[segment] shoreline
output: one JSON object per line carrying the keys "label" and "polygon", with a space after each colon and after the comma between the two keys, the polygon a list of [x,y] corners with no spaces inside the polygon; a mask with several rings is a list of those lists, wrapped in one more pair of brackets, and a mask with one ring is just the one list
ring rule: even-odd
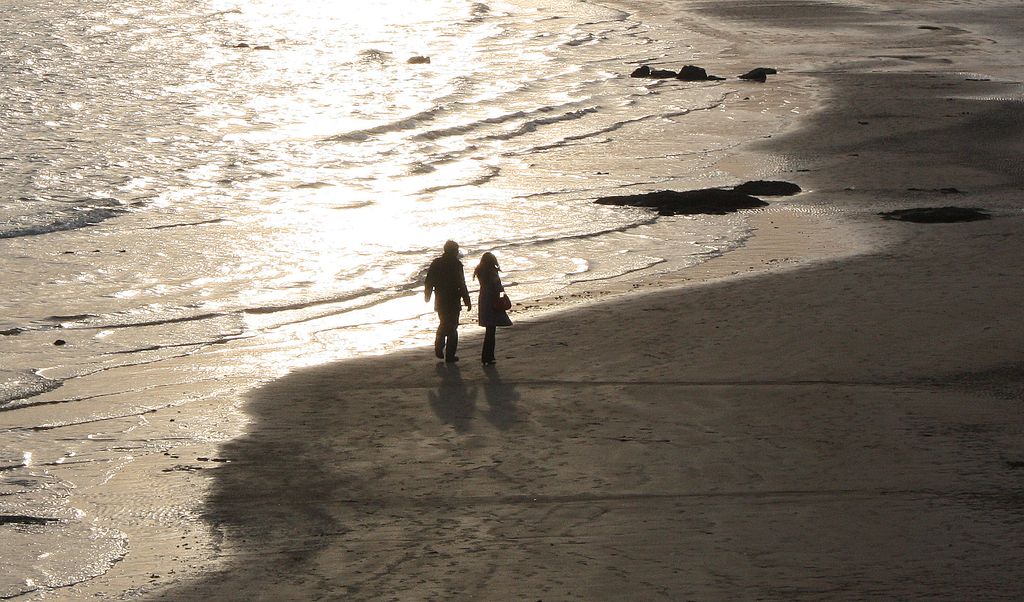
{"label": "shoreline", "polygon": [[[805,387],[834,401],[842,397],[832,388],[871,397],[870,408],[885,415],[885,419],[914,421],[887,408],[903,401],[903,392],[914,398],[914,410],[950,428],[966,427],[957,422],[960,403],[977,402],[959,390],[941,403],[943,415],[929,414],[927,400],[936,392],[921,381],[902,373],[881,370],[866,383],[862,374],[814,374],[812,367],[823,363],[807,356],[779,358],[774,366],[761,357],[773,351],[748,342],[737,346],[736,342],[721,341],[708,325],[678,306],[683,292],[701,299],[717,301],[722,312],[734,306],[745,321],[752,320],[757,325],[747,336],[753,338],[757,333],[767,337],[773,333],[767,323],[775,319],[765,307],[751,307],[752,301],[721,306],[729,298],[723,291],[735,291],[738,295],[756,291],[765,304],[778,302],[764,291],[786,289],[777,282],[768,281],[782,279],[789,286],[824,275],[828,278],[841,278],[843,272],[855,265],[864,275],[876,272],[884,263],[895,258],[909,265],[923,265],[919,256],[922,244],[948,245],[958,234],[941,235],[941,231],[973,233],[969,243],[984,247],[1007,232],[1016,206],[1011,194],[997,195],[1008,189],[1006,182],[985,190],[985,198],[1003,213],[992,224],[938,226],[936,231],[925,231],[905,224],[885,224],[871,220],[877,203],[869,200],[878,191],[859,187],[856,184],[824,184],[827,177],[815,177],[815,172],[800,173],[801,180],[815,181],[818,185],[800,198],[778,201],[776,208],[750,214],[757,230],[749,244],[701,264],[696,269],[676,273],[674,279],[634,282],[629,280],[596,286],[593,291],[579,291],[576,298],[542,300],[541,314],[499,334],[499,357],[509,352],[514,358],[499,362],[500,376],[497,383],[489,375],[453,378],[450,374],[431,370],[432,359],[418,357],[422,349],[298,370],[280,379],[270,378],[251,395],[248,407],[255,406],[255,426],[250,432],[240,430],[246,421],[239,407],[217,408],[215,393],[205,403],[190,403],[184,409],[190,423],[205,420],[215,422],[220,418],[237,424],[223,433],[228,443],[221,448],[221,441],[175,448],[172,455],[150,454],[117,473],[125,488],[146,487],[154,474],[181,477],[173,489],[185,487],[197,492],[213,486],[214,509],[204,508],[199,497],[174,507],[176,513],[159,515],[168,510],[157,501],[152,509],[134,508],[131,512],[159,516],[155,522],[171,527],[155,539],[145,527],[136,535],[131,533],[132,553],[106,575],[64,591],[83,597],[102,592],[129,593],[132,596],[154,596],[167,599],[200,599],[223,587],[251,587],[253,594],[283,596],[303,592],[308,597],[325,590],[315,588],[336,587],[335,593],[373,599],[367,578],[340,572],[332,573],[331,567],[343,566],[375,577],[383,588],[375,591],[407,596],[410,591],[428,597],[439,593],[428,589],[402,589],[402,583],[390,583],[383,570],[412,562],[395,542],[404,541],[425,555],[448,556],[448,561],[460,564],[482,580],[487,573],[504,591],[533,595],[565,577],[547,573],[539,560],[531,561],[532,554],[562,563],[564,567],[567,557],[546,555],[529,544],[511,551],[521,564],[530,563],[535,572],[520,585],[516,574],[500,568],[505,561],[501,555],[496,556],[497,542],[504,536],[509,542],[542,537],[540,525],[558,533],[557,525],[543,516],[567,518],[576,528],[594,520],[586,517],[601,512],[616,516],[620,522],[606,521],[597,525],[609,548],[615,547],[610,539],[629,538],[624,526],[630,524],[627,501],[673,506],[678,512],[678,503],[658,500],[690,500],[688,510],[713,523],[725,515],[712,516],[699,500],[706,499],[712,505],[724,499],[730,504],[742,506],[742,496],[722,493],[712,474],[697,465],[688,466],[689,472],[702,473],[702,482],[708,489],[680,493],[654,471],[666,458],[651,460],[646,451],[634,456],[635,463],[650,460],[650,466],[641,471],[653,485],[630,481],[627,474],[629,466],[616,466],[616,470],[599,478],[620,485],[613,495],[594,494],[593,496],[567,490],[547,475],[545,469],[557,456],[550,456],[544,463],[538,457],[520,466],[521,472],[507,480],[521,489],[518,493],[500,494],[497,491],[506,477],[500,468],[484,461],[507,452],[496,442],[496,435],[513,435],[516,453],[527,457],[531,449],[522,445],[559,444],[542,436],[530,442],[525,441],[529,434],[515,431],[525,424],[536,426],[537,421],[522,417],[536,414],[551,425],[563,420],[559,415],[544,411],[544,403],[530,402],[528,411],[521,409],[525,390],[567,413],[580,409],[573,399],[559,393],[559,388],[570,388],[578,393],[584,381],[603,388],[598,405],[615,418],[623,433],[594,434],[585,457],[575,457],[571,449],[560,447],[575,462],[573,469],[578,480],[587,476],[585,462],[601,460],[602,446],[656,444],[662,436],[628,421],[616,408],[619,401],[631,407],[641,404],[643,395],[634,392],[644,388],[665,389],[654,396],[663,403],[674,402],[684,391],[700,391],[701,401],[687,403],[687,407],[727,431],[727,425],[713,420],[714,392],[707,392],[715,387],[761,387],[772,400],[769,407],[792,420],[800,420],[785,403],[794,389]],[[739,348],[739,356],[757,365],[760,371],[748,367],[729,378],[679,378],[658,380],[657,372],[677,369],[666,357],[651,358],[649,353],[612,359],[603,354],[590,365],[573,354],[545,349],[539,330],[552,327],[560,336],[585,337],[585,328],[567,324],[580,314],[603,317],[606,324],[616,324],[615,314],[630,314],[643,307],[644,311],[660,316],[676,316],[675,323],[701,327],[702,336],[693,336],[696,348],[715,352],[714,346],[706,341],[717,341],[721,346]],[[271,514],[282,525],[294,527],[309,538],[299,540],[296,549],[280,548],[277,552],[254,552],[238,542],[249,539],[250,543],[267,535],[253,531],[245,519],[265,522],[267,509],[248,505],[238,496],[246,481],[266,479],[259,455],[269,449],[288,458],[297,442],[288,440],[286,430],[291,430],[293,439],[300,433],[305,437],[319,427],[324,440],[323,446],[308,443],[297,444],[307,455],[289,459],[290,465],[271,459],[271,473],[278,482],[270,485],[270,498],[301,506],[296,516]],[[342,426],[354,417],[330,411],[328,416],[317,416],[319,410],[315,401],[329,405],[339,399],[330,389],[340,387],[353,393],[349,405],[361,399],[369,408],[384,399],[396,404],[405,415],[398,420],[406,429],[388,432],[395,424],[387,416],[361,408],[355,417],[384,431],[388,441],[393,441],[394,456],[373,439],[331,440],[337,433],[322,430],[325,425]],[[766,143],[774,152],[794,141],[807,155],[814,155],[816,117],[798,119],[797,128]],[[411,574],[422,583],[432,583],[448,595],[471,599],[469,591],[455,586],[458,576],[448,576],[441,565],[415,567]],[[468,479],[465,486],[457,478],[451,482],[453,495],[429,495],[425,491],[436,484],[424,483],[418,473],[406,473],[414,467],[424,468],[414,454],[423,454],[428,468],[439,468],[439,474],[459,474]],[[969,379],[981,380],[983,388],[998,379],[1000,386],[1013,386],[1013,375],[980,377],[987,369],[999,370],[991,358],[994,352],[983,354],[987,359],[974,361],[976,371],[965,370],[957,385],[976,391],[978,386]],[[900,473],[874,489],[856,489],[855,498],[872,499],[879,492],[909,509],[918,508],[913,494],[900,493],[898,477],[907,477],[907,473]],[[725,468],[731,452],[690,432],[692,444],[709,444],[719,455],[709,465],[723,469],[724,480],[740,490],[752,482]],[[508,518],[523,532],[506,533],[484,514],[476,517],[476,524],[467,517],[450,519],[458,508],[483,506],[502,510],[496,513],[503,521]],[[979,422],[1012,451],[1012,444],[1006,440],[1006,430],[999,427],[996,409],[1004,407],[994,401],[975,413]],[[477,369],[472,360],[480,336],[473,325],[463,324],[463,372]],[[784,487],[776,490],[753,489],[749,494],[756,504],[783,505],[794,494]],[[853,235],[843,241],[846,251],[840,257],[828,257],[834,233],[810,226],[825,222]],[[165,410],[150,415],[148,426],[154,433],[168,434],[180,430]],[[301,416],[281,416],[270,402],[287,402],[287,395],[312,395],[296,410]],[[652,405],[643,406],[641,414],[651,419],[650,424],[673,426],[687,434],[688,424],[678,424]],[[616,591],[623,596],[636,595],[637,583],[633,582],[632,589],[620,590],[610,577],[595,582],[609,586],[606,590],[593,590],[594,599],[613,599]],[[477,546],[493,561],[487,566],[465,565],[458,550]],[[862,166],[821,163],[816,171],[852,177],[864,173]],[[383,497],[364,476],[381,472],[395,457],[402,457],[395,475],[385,470]],[[690,581],[671,581],[676,578],[664,572],[655,557],[645,561],[660,567],[644,577],[663,577],[666,582],[714,582],[707,574],[686,576]],[[882,204],[904,206],[917,200],[932,204],[936,200],[949,200],[939,194],[911,194]],[[416,531],[414,513],[443,510],[429,531]],[[850,215],[817,215],[821,208],[836,203],[839,197],[855,206]],[[585,531],[561,532],[559,547],[578,546],[587,540]],[[297,541],[280,525],[269,528],[271,544]],[[398,523],[411,531],[397,537],[382,517],[389,512],[401,515]],[[843,417],[855,419],[865,434],[877,426],[867,414],[843,414]],[[684,306],[706,320],[716,320],[714,313],[693,299]],[[923,368],[934,368],[939,359],[948,359],[944,351],[932,352],[927,365],[924,360],[910,363],[923,373]],[[650,319],[629,318],[628,326],[650,337]],[[994,347],[1014,359],[1016,352],[994,333],[986,334],[986,342],[1003,341]],[[683,362],[687,376],[703,370],[715,374],[716,365],[710,362],[697,366]],[[590,350],[608,343],[596,334],[575,347]],[[1004,475],[996,476],[995,468],[974,457],[985,474],[1006,485]],[[523,366],[525,356],[544,364],[542,373],[529,373]],[[474,421],[486,423],[488,435],[482,443],[474,439]],[[403,482],[399,476],[420,486],[420,495],[398,492]],[[944,490],[929,499],[927,488],[933,486],[928,473],[921,481],[927,481],[922,497],[942,504]],[[816,249],[806,261],[786,261],[796,250]],[[463,541],[436,537],[452,521],[456,523],[453,538],[464,537]],[[156,560],[171,557],[178,563],[169,569],[152,570]],[[951,361],[934,377],[947,384],[954,367]],[[108,516],[109,502],[91,506],[91,516]],[[496,534],[494,539],[474,537],[471,528],[483,527]],[[838,465],[827,463],[827,470],[838,471],[855,461],[855,456],[845,457]],[[281,573],[286,563],[294,562],[304,568],[294,576]],[[348,525],[352,516],[357,516],[366,536],[348,536],[358,530]],[[960,441],[948,441],[953,436],[945,435],[943,453],[953,454]],[[691,357],[696,352],[684,343],[673,343],[672,349],[686,353],[680,357]],[[905,451],[890,439],[878,438],[881,449]],[[309,463],[317,465],[301,467],[301,479],[294,481],[287,468]],[[474,480],[470,470],[485,472],[492,479],[482,483]],[[800,409],[813,415],[816,408],[798,395]],[[238,565],[250,562],[253,567],[235,566],[233,572],[218,572],[225,562]],[[328,492],[316,485],[318,478],[339,486]],[[283,489],[285,484],[309,495],[309,501]],[[349,497],[341,492],[353,482],[360,495]],[[573,430],[562,425],[550,432],[572,437]],[[409,421],[431,418],[439,423],[422,427]],[[887,191],[898,190],[903,183],[895,180],[884,184]],[[842,542],[853,536],[842,532],[842,524],[833,524]],[[536,477],[543,494],[524,486]],[[738,558],[739,551],[720,549],[724,558]],[[352,455],[365,446],[371,455],[368,459]],[[585,485],[605,487],[591,474]],[[212,538],[206,531],[206,520],[217,526]],[[872,456],[873,466],[886,467],[883,458]],[[284,419],[288,428],[267,420],[271,416]],[[800,484],[775,474],[778,484]],[[765,543],[771,540],[770,533],[754,530]],[[858,484],[873,483],[869,476],[858,474]],[[262,582],[260,570],[278,571]],[[718,593],[728,590],[689,591],[694,595]],[[481,443],[482,456],[474,456],[469,450]],[[784,375],[778,378],[767,377],[769,367]],[[789,158],[790,165],[802,165],[806,158]],[[738,537],[753,528],[752,524],[731,534]],[[658,589],[642,590],[655,599],[661,594]],[[208,558],[222,558],[213,568],[205,564]],[[984,494],[985,503],[993,504],[994,491]],[[952,495],[974,495],[978,493],[967,488]],[[700,529],[697,524],[684,525],[688,534]],[[1011,562],[1013,549],[998,549]],[[830,490],[813,490],[813,495],[828,497]],[[834,298],[841,305],[850,302],[833,291]],[[1007,453],[1005,462],[1015,461],[1017,450]],[[530,513],[530,508],[547,508],[541,516]],[[750,576],[766,579],[772,575],[753,571]],[[839,110],[835,105],[821,108],[834,115]],[[786,322],[795,332],[802,332],[792,319]],[[196,584],[187,583],[198,576],[209,575],[209,580],[200,579]],[[913,448],[915,462],[927,459]],[[555,598],[567,597],[565,592],[548,591]],[[782,235],[773,238],[777,218]],[[767,557],[773,554],[768,546],[758,552]],[[751,432],[733,433],[738,439],[751,436]],[[922,345],[921,335],[906,346]],[[794,590],[797,597],[817,590]],[[753,453],[767,453],[768,450],[744,447]],[[453,454],[448,461],[438,457],[441,452]],[[223,390],[231,389],[231,377],[222,385]],[[940,468],[958,473],[962,466]],[[776,526],[788,524],[775,514]],[[351,584],[364,583],[364,589],[353,590]],[[233,537],[222,538],[226,531],[238,531]],[[976,340],[968,349],[984,349]],[[864,510],[845,506],[845,511],[856,513]],[[802,506],[802,512],[811,512],[813,504]],[[762,465],[761,474],[771,473],[771,468]],[[739,156],[759,151],[745,148]],[[916,527],[905,530],[911,534],[920,535]],[[206,358],[216,364],[217,352]],[[341,474],[331,461],[342,463]],[[706,567],[712,574],[722,566]],[[610,565],[616,562],[607,557],[601,559]],[[664,518],[665,514],[654,513],[651,518]],[[1004,319],[1007,328],[1013,328],[1009,318]],[[186,397],[189,394],[181,389],[175,393]],[[811,389],[818,380],[822,390]],[[761,434],[771,440],[776,433]],[[828,348],[837,358],[840,351]],[[719,358],[728,357],[718,348]],[[865,350],[862,363],[869,363]],[[784,589],[774,594],[794,593]],[[618,569],[609,569],[612,574],[620,574]],[[870,139],[861,143],[870,148]],[[655,535],[640,528],[637,532]],[[369,508],[379,501],[379,509]],[[890,280],[897,280],[890,269]],[[592,412],[591,419],[602,419]],[[577,425],[584,432],[590,427]],[[799,445],[811,444],[799,439]],[[604,329],[605,336],[614,330]],[[350,552],[361,549],[362,555]],[[433,413],[422,411],[428,406]],[[812,461],[807,466],[820,466]]]}
{"label": "shoreline", "polygon": [[[200,599],[208,594],[187,594],[182,598],[176,589],[202,575],[215,575],[240,552],[231,550],[241,539],[223,533],[223,519],[209,519],[207,500],[223,472],[239,462],[234,453],[225,451],[235,441],[245,439],[253,428],[252,395],[250,391],[238,402],[225,407],[221,402],[224,396],[213,392],[204,399],[145,412],[145,429],[138,438],[157,441],[181,438],[190,443],[169,445],[168,451],[137,454],[129,463],[116,467],[116,484],[97,477],[86,477],[87,482],[105,481],[105,487],[77,492],[74,503],[88,515],[110,521],[113,500],[130,499],[131,521],[117,523],[131,546],[130,553],[100,576],[63,589],[68,595],[77,598],[127,593],[133,597],[178,599]],[[695,288],[796,270],[835,258],[834,233],[846,231],[845,255],[853,256],[865,251],[864,235],[848,236],[858,229],[829,220],[827,229],[814,215],[779,207],[749,213],[756,232],[740,247],[685,270],[669,273],[667,278],[655,280],[624,279],[560,296],[522,302],[531,304],[530,317],[522,319],[513,311],[514,326],[499,333],[498,358],[506,358],[503,337],[523,327],[538,328],[590,307],[622,304],[683,288]],[[410,358],[409,365],[429,370],[433,354],[426,346],[401,349],[388,354],[336,360],[326,365],[364,366],[378,372],[377,362],[404,363],[401,358]],[[474,369],[482,332],[471,322],[472,312],[463,315],[460,342],[463,369]],[[220,361],[214,353],[185,359],[164,368],[199,373],[216,371]],[[137,429],[135,415],[125,417],[125,429]],[[251,391],[258,391],[278,380],[269,378]],[[221,431],[220,436],[209,439],[211,424]],[[232,388],[230,379],[219,385],[222,391]],[[132,494],[154,488],[158,495]],[[235,386],[245,386],[249,379],[244,377]],[[70,426],[63,430],[76,432],[80,427]],[[401,370],[385,369],[392,375]],[[231,350],[220,352],[231,358]]]}
{"label": "shoreline", "polygon": [[[97,576],[56,590],[74,598],[119,596],[146,597],[216,570],[232,555],[224,552],[230,538],[207,525],[205,499],[220,470],[235,461],[222,451],[224,445],[246,434],[250,421],[248,396],[224,406],[224,399],[234,399],[231,389],[253,387],[253,375],[223,373],[224,362],[245,351],[226,345],[217,350],[161,361],[159,369],[151,372],[146,366],[124,366],[76,383],[76,387],[45,394],[54,399],[87,399],[112,378],[128,379],[148,378],[156,395],[141,406],[132,393],[100,392],[96,402],[120,408],[121,418],[106,418],[104,432],[133,433],[132,439],[149,443],[113,466],[81,464],[71,467],[70,478],[78,484],[72,503],[105,533],[111,529],[130,546],[124,557]],[[856,229],[781,206],[745,213],[755,231],[741,246],[693,266],[677,268],[651,278],[628,275],[607,281],[576,283],[563,294],[517,302],[517,306],[528,305],[530,309],[512,314],[516,322],[542,323],[588,305],[620,301],[680,286],[695,286],[721,279],[746,278],[766,272],[796,268],[835,255],[833,233]],[[477,332],[471,312],[463,315],[461,346],[469,364],[483,334]],[[91,421],[57,426],[66,438],[91,438],[93,431]],[[37,413],[44,428],[49,409],[45,404],[18,409],[19,422]],[[844,234],[846,253],[855,253],[866,247],[862,239]],[[342,361],[378,360],[423,349],[404,347],[393,354],[364,356]],[[181,370],[195,375],[192,387],[180,377]],[[206,392],[198,399],[190,391],[193,387]],[[775,236],[761,234],[758,230],[775,230]],[[275,378],[265,374],[260,382],[272,382]],[[29,592],[21,597],[34,600],[36,594]],[[656,227],[671,228],[670,219]]]}

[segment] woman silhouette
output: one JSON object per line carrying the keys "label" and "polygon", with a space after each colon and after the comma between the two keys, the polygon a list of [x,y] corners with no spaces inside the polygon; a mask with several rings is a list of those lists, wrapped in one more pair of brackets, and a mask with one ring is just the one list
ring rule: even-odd
{"label": "woman silhouette", "polygon": [[494,253],[486,252],[481,257],[479,264],[475,269],[473,275],[479,282],[480,286],[478,300],[478,324],[486,328],[484,341],[481,356],[481,361],[485,366],[495,364],[495,345],[496,327],[511,327],[512,323],[501,303],[504,291],[499,274],[500,268]]}

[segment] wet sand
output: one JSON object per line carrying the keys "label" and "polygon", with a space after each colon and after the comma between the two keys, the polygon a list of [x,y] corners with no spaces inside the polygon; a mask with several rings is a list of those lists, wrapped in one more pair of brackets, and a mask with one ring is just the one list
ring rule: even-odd
{"label": "wet sand", "polygon": [[[247,431],[215,451],[197,481],[210,489],[197,511],[215,535],[210,562],[173,576],[133,591],[153,599],[547,600],[700,599],[1018,599],[1023,596],[1024,431],[1024,307],[1020,305],[1024,178],[1019,168],[1020,84],[980,80],[921,58],[909,74],[902,59],[876,59],[863,69],[847,56],[838,71],[801,74],[825,82],[831,97],[794,131],[741,151],[724,170],[767,164],[809,192],[751,215],[758,229],[746,247],[663,282],[624,283],[604,302],[572,305],[498,332],[498,366],[484,370],[476,360],[481,337],[465,325],[458,366],[439,365],[428,348],[296,370],[249,393]],[[883,221],[879,210],[952,204],[984,207],[994,218],[972,223],[920,224]],[[74,595],[116,591],[164,556],[184,553],[175,541],[141,542],[143,562],[131,555],[105,582],[68,590]],[[174,466],[195,463],[169,459],[127,471],[125,481]],[[976,58],[977,52],[945,40],[929,47],[932,59],[950,49]],[[868,17],[853,10],[843,18],[854,27]],[[904,34],[924,23],[908,19]]]}

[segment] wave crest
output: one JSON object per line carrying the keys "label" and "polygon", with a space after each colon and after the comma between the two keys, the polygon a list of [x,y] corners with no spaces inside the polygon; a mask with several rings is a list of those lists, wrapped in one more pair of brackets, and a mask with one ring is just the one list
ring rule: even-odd
{"label": "wave crest", "polygon": [[122,215],[130,211],[117,199],[99,199],[90,201],[84,206],[73,206],[34,213],[19,217],[6,224],[0,225],[0,238],[12,238],[45,234],[55,232],[71,230],[92,226]]}

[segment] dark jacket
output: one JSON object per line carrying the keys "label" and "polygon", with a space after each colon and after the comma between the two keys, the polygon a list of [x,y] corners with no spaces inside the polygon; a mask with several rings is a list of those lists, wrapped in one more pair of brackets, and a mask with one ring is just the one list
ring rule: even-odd
{"label": "dark jacket", "polygon": [[489,270],[477,275],[480,283],[480,287],[477,306],[478,310],[478,325],[488,327],[502,327],[511,326],[512,323],[505,310],[496,307],[496,303],[504,288],[497,270]]}
{"label": "dark jacket", "polygon": [[460,302],[464,302],[468,308],[472,305],[465,279],[463,265],[456,255],[442,255],[432,261],[428,269],[425,281],[425,299],[429,301],[433,292],[435,301],[434,306],[436,312],[458,312],[462,309]]}

